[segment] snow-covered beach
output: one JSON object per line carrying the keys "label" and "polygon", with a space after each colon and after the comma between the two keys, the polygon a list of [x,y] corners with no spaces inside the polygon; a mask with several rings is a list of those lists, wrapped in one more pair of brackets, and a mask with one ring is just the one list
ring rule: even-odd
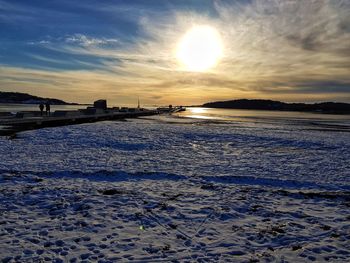
{"label": "snow-covered beach", "polygon": [[156,262],[160,261],[189,262],[346,262],[350,260],[350,146],[349,123],[333,119],[320,120],[303,118],[255,118],[249,115],[244,119],[225,120],[207,114],[205,118],[184,118],[164,116],[131,120],[124,122],[104,122],[21,132],[15,140],[0,137],[0,207],[1,259],[5,262]]}

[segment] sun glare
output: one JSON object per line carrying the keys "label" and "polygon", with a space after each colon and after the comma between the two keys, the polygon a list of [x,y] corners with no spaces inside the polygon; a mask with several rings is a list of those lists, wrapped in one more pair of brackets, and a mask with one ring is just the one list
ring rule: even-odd
{"label": "sun glare", "polygon": [[184,68],[186,70],[191,71],[202,72],[207,70],[215,66],[218,62],[222,55],[222,51],[223,49],[220,35],[219,34],[216,29],[210,26],[195,26],[188,31],[182,38],[179,42],[177,48],[176,56],[178,60]]}

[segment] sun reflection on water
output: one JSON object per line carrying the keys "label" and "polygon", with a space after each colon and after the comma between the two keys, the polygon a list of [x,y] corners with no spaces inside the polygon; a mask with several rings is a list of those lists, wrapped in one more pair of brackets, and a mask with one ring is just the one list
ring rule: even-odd
{"label": "sun reflection on water", "polygon": [[208,112],[207,114],[208,109],[204,108],[189,108],[187,109],[188,113],[187,112],[186,117],[200,119],[215,119],[215,117],[209,116]]}

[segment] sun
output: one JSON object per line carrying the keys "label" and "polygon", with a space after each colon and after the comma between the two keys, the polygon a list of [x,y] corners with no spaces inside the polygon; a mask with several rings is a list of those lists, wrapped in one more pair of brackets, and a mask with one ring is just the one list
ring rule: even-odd
{"label": "sun", "polygon": [[223,51],[223,47],[220,35],[216,29],[210,26],[202,25],[204,26],[195,26],[188,30],[185,34],[181,39],[178,44],[176,52],[176,56],[181,65],[185,70],[189,71],[202,72],[214,67],[222,56]]}

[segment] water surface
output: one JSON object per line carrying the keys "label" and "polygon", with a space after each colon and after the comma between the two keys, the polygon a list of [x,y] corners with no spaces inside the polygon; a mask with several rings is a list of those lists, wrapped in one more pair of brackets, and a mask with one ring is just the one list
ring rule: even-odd
{"label": "water surface", "polygon": [[192,107],[186,109],[186,111],[178,113],[176,116],[182,118],[188,118],[194,120],[206,120],[209,122],[236,123],[241,125],[244,124],[260,124],[258,125],[267,124],[281,124],[291,126],[300,125],[307,126],[311,126],[315,128],[319,127],[321,129],[331,129],[335,130],[338,129],[345,130],[350,129],[350,115],[331,114],[327,114],[308,112],[277,111],[250,110],[230,109],[200,108],[202,107]]}

